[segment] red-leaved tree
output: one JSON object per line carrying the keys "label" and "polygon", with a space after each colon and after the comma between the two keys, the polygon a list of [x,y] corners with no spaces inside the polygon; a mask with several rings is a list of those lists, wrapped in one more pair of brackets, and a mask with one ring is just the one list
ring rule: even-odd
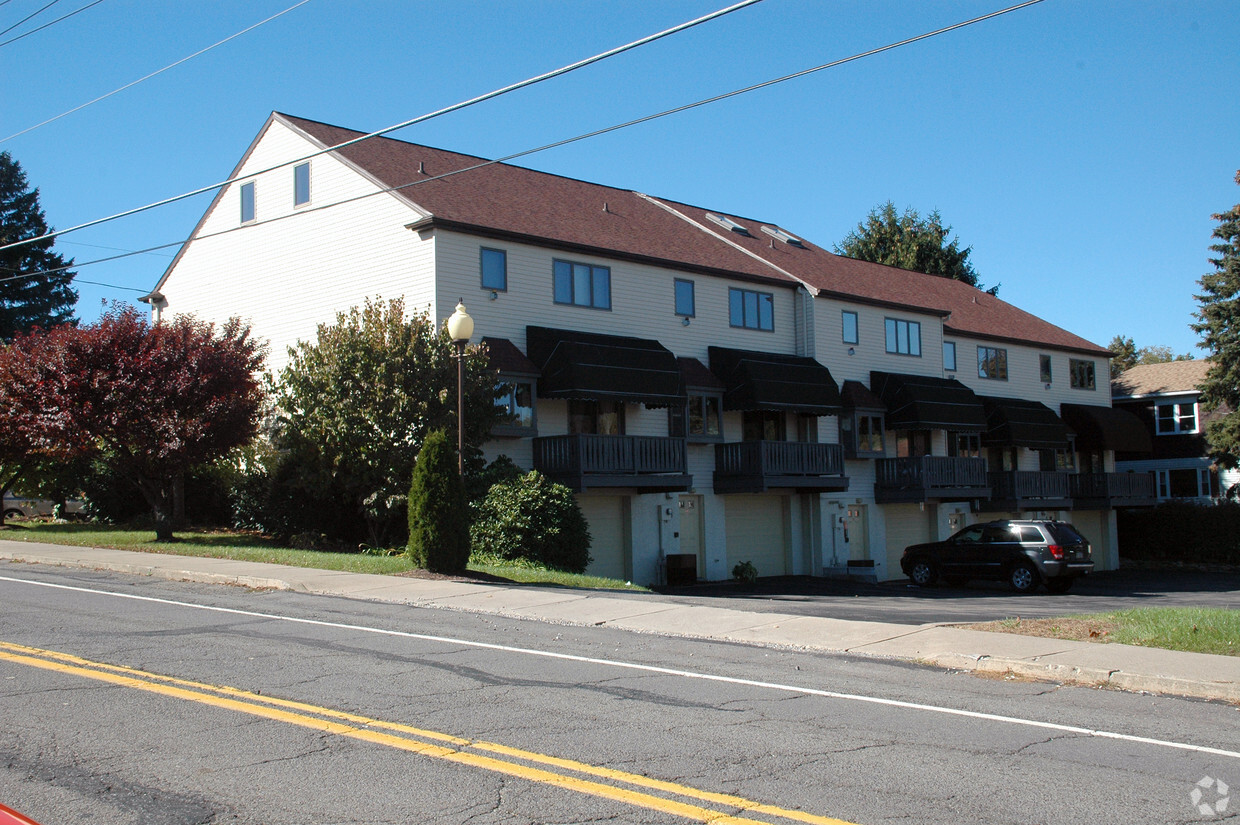
{"label": "red-leaved tree", "polygon": [[234,318],[219,328],[184,315],[152,326],[133,307],[112,310],[94,324],[77,327],[64,326],[17,337],[0,357],[0,407],[8,407],[28,455],[63,459],[83,455],[106,454],[137,486],[152,508],[158,540],[171,540],[174,483],[186,470],[222,456],[255,437],[264,397],[257,375],[265,360],[265,347],[250,337],[250,328]]}

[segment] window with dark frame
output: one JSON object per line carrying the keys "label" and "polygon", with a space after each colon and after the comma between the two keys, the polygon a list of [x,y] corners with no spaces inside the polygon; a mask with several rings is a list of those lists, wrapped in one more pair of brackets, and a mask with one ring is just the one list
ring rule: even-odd
{"label": "window with dark frame", "polygon": [[1052,359],[1050,355],[1044,354],[1039,355],[1040,379],[1043,384],[1052,384]]}
{"label": "window with dark frame", "polygon": [[977,346],[978,364],[978,376],[982,378],[1000,380],[1008,380],[1007,349],[1001,348]]}
{"label": "window with dark frame", "polygon": [[737,288],[729,288],[729,308],[730,326],[765,331],[773,331],[773,294]]}
{"label": "window with dark frame", "polygon": [[294,207],[305,205],[310,202],[310,162],[305,162],[294,167]]}
{"label": "window with dark frame", "polygon": [[610,281],[610,269],[607,267],[555,259],[553,263],[554,283],[554,299],[555,303],[607,310],[611,310]]}
{"label": "window with dark frame", "polygon": [[240,219],[242,224],[251,222],[256,219],[256,194],[255,189],[256,185],[254,181],[244,183],[240,185]]}
{"label": "window with dark frame", "polygon": [[691,392],[684,406],[669,406],[669,437],[685,437],[689,442],[722,442],[721,409],[722,399],[718,396]]}
{"label": "window with dark frame", "polygon": [[507,283],[506,250],[482,247],[480,251],[480,272],[482,288],[497,291],[507,291]]}
{"label": "window with dark frame", "polygon": [[954,457],[962,457],[981,458],[980,434],[973,432],[948,432],[948,455]]}
{"label": "window with dark frame", "polygon": [[884,433],[884,416],[880,413],[845,409],[839,420],[841,434],[841,441],[847,458],[856,458],[881,457],[885,454]]}
{"label": "window with dark frame", "polygon": [[917,357],[921,356],[920,322],[889,318],[885,319],[886,349],[888,353],[907,355]]}
{"label": "window with dark frame", "polygon": [[568,404],[568,426],[570,434],[607,435],[623,435],[625,431],[625,411],[623,402],[607,400],[581,400],[569,399]]}
{"label": "window with dark frame", "polygon": [[842,339],[844,344],[859,344],[859,335],[858,312],[845,310],[842,313]]}
{"label": "window with dark frame", "polygon": [[496,426],[494,431],[501,434],[514,431],[532,431],[536,428],[535,405],[535,380],[528,378],[505,378],[501,376],[499,387],[503,392],[495,399],[495,405],[512,417],[510,421]]}
{"label": "window with dark frame", "polygon": [[1069,359],[1070,386],[1075,389],[1085,389],[1092,390],[1096,389],[1095,380],[1095,364],[1093,360]]}
{"label": "window with dark frame", "polygon": [[693,280],[675,279],[674,284],[674,301],[675,315],[689,317],[695,317],[695,289]]}
{"label": "window with dark frame", "polygon": [[742,441],[783,441],[787,440],[786,416],[784,412],[771,410],[755,410],[742,412]]}

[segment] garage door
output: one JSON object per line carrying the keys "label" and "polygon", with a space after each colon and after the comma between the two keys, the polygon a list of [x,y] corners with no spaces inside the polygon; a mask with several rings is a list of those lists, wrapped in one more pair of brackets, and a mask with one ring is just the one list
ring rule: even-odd
{"label": "garage door", "polygon": [[727,496],[725,504],[725,526],[727,538],[727,571],[729,575],[736,564],[749,560],[755,567],[759,576],[785,575],[787,571],[785,526],[784,521],[784,497],[773,495],[753,495],[742,494]]}
{"label": "garage door", "polygon": [[590,574],[627,581],[625,557],[628,531],[623,496],[579,496],[577,500],[587,521],[592,540],[590,550],[592,560],[586,571]]}
{"label": "garage door", "polygon": [[1078,532],[1091,543],[1095,570],[1103,570],[1108,568],[1108,555],[1104,540],[1105,536],[1102,521],[1106,518],[1105,511],[1083,511],[1079,510],[1060,515],[1066,520],[1072,523]]}
{"label": "garage door", "polygon": [[917,504],[883,505],[886,533],[886,552],[887,569],[881,577],[889,580],[899,578],[904,575],[900,567],[900,560],[906,547],[916,544],[932,541],[930,526],[930,507],[923,511]]}

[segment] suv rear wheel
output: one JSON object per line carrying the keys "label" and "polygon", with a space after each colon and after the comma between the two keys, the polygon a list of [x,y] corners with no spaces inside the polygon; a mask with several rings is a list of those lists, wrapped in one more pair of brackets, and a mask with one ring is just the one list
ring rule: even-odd
{"label": "suv rear wheel", "polygon": [[1029,593],[1036,589],[1039,583],[1037,571],[1027,563],[1021,563],[1012,567],[1009,572],[1008,579],[1010,586],[1019,593]]}
{"label": "suv rear wheel", "polygon": [[919,586],[927,586],[934,583],[938,578],[938,571],[934,563],[926,559],[918,559],[910,566],[909,576],[913,583]]}

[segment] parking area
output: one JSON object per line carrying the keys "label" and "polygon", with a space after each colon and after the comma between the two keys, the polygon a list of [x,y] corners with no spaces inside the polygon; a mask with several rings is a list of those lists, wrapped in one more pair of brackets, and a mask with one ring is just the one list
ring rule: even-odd
{"label": "parking area", "polygon": [[675,602],[862,621],[875,621],[908,624],[983,622],[1012,617],[1043,618],[1079,613],[1097,613],[1137,607],[1172,607],[1195,606],[1240,609],[1240,570],[1153,570],[1125,569],[1095,573],[1084,578],[1068,594],[1052,595],[1044,589],[1025,595],[1014,593],[1005,584],[978,581],[958,588],[942,585],[918,587],[905,580],[877,583],[798,577],[763,578],[751,586],[728,582],[664,589],[665,597]]}

